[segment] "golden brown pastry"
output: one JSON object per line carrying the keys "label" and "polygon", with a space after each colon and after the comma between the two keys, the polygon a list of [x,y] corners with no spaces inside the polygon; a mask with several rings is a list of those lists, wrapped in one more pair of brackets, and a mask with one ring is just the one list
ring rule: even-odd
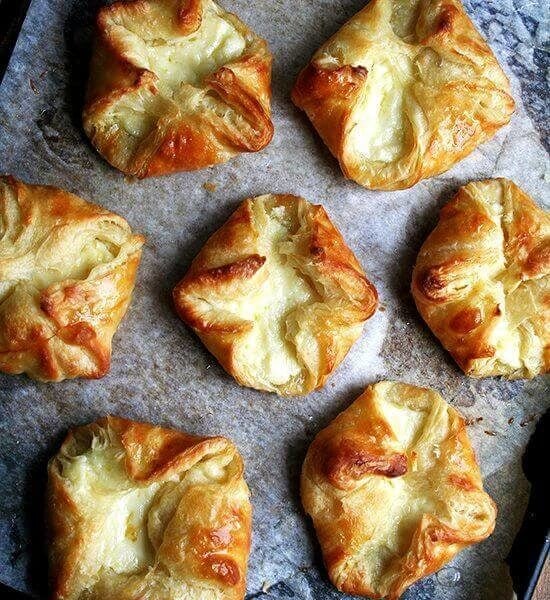
{"label": "golden brown pastry", "polygon": [[358,399],[316,436],[307,453],[302,471],[301,494],[305,510],[312,517],[331,581],[340,590],[347,593],[395,600],[413,583],[440,568],[464,548],[489,536],[494,529],[496,509],[492,500],[483,490],[480,472],[461,417],[436,391],[406,384],[386,381],[368,387]]}
{"label": "golden brown pastry", "polygon": [[197,169],[225,161],[239,153],[258,151],[268,144],[273,134],[270,112],[271,55],[266,44],[234,15],[225,11],[212,0],[125,0],[100,9],[97,21],[97,40],[92,60],[87,98],[83,116],[84,129],[99,153],[116,168],[128,174],[143,177],[185,170]]}
{"label": "golden brown pastry", "polygon": [[76,377],[99,378],[109,370],[112,338],[129,304],[144,238],[132,233],[127,222],[121,217],[58,188],[23,184],[12,177],[0,177],[0,371],[12,374],[26,373],[31,377],[44,381],[56,381]]}
{"label": "golden brown pastry", "polygon": [[514,108],[508,81],[491,50],[468,17],[460,0],[372,0],[319,49],[299,76],[292,93],[293,103],[304,110],[323,139],[339,162],[345,176],[368,188],[392,190],[410,187],[420,180],[443,172],[467,155],[509,121]]}
{"label": "golden brown pastry", "polygon": [[457,195],[441,210],[439,223],[420,249],[413,275],[412,291],[418,310],[428,325],[468,376],[479,377],[503,375],[510,378],[529,377],[550,371],[550,214],[542,210],[514,183],[505,179],[494,179],[469,184],[459,189]]}
{"label": "golden brown pastry", "polygon": [[226,370],[242,385],[286,395],[302,395],[322,386],[329,375],[340,363],[360,334],[364,323],[376,310],[377,296],[374,286],[367,280],[361,267],[322,207],[309,204],[305,199],[289,195],[266,195],[244,201],[232,216],[207,242],[173,293],[178,314],[197,334]]}
{"label": "golden brown pastry", "polygon": [[243,478],[243,462],[235,446],[224,437],[205,438],[114,417],[107,417],[89,425],[77,428],[70,432],[57,455],[51,459],[48,469],[48,511],[51,536],[50,560],[53,600],[243,600],[251,532],[251,508],[248,488]]}

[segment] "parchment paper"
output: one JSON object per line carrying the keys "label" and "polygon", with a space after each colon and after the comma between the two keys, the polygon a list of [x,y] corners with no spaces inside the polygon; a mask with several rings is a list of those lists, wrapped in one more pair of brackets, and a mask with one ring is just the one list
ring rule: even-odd
{"label": "parchment paper", "polygon": [[[467,0],[467,10],[490,42],[510,76],[518,107],[510,125],[449,172],[397,193],[371,192],[343,179],[336,163],[304,117],[292,105],[288,97],[294,79],[316,48],[365,3],[360,0],[288,0],[272,2],[222,1],[269,41],[274,57],[273,100],[274,140],[265,150],[207,170],[130,183],[96,154],[81,131],[80,113],[89,57],[91,23],[101,0],[34,0],[0,91],[0,170],[30,182],[58,185],[119,213],[148,238],[131,307],[115,338],[111,374],[98,381],[75,380],[58,384],[38,384],[25,377],[0,376],[1,444],[0,481],[0,580],[21,590],[44,596],[46,586],[43,523],[43,499],[46,463],[70,426],[85,423],[107,413],[154,422],[201,434],[222,434],[233,438],[243,453],[254,506],[254,535],[248,582],[249,598],[319,600],[345,597],[329,585],[311,525],[299,506],[298,486],[300,466],[311,438],[371,382],[391,378],[436,388],[469,419],[482,419],[468,428],[485,477],[485,485],[499,507],[496,531],[489,540],[462,553],[448,568],[411,588],[405,599],[502,600],[511,597],[511,586],[504,560],[522,518],[529,489],[518,462],[537,418],[550,403],[544,379],[511,383],[494,379],[478,381],[465,378],[418,317],[408,290],[412,267],[418,247],[436,222],[438,210],[464,182],[494,176],[509,176],[540,203],[548,200],[549,160],[541,142],[548,126],[546,70],[548,56],[542,48],[548,28],[546,2]],[[243,198],[268,192],[295,193],[324,205],[379,290],[382,307],[366,325],[364,334],[323,390],[302,399],[284,399],[238,387],[174,314],[169,293],[205,240],[226,219]]]}

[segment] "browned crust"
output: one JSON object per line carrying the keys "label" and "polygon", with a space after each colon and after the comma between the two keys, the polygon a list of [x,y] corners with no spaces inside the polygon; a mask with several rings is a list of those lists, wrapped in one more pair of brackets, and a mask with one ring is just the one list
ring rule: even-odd
{"label": "browned crust", "polygon": [[226,438],[210,438],[195,436],[180,431],[151,426],[149,423],[136,422],[116,417],[109,416],[97,422],[102,427],[110,426],[118,434],[126,453],[126,469],[129,477],[136,481],[147,483],[167,477],[176,472],[186,471],[207,455],[221,452],[234,447]]}
{"label": "browned crust", "polygon": [[172,291],[177,312],[181,319],[197,331],[208,333],[219,332],[224,333],[237,333],[249,330],[253,324],[243,321],[214,321],[206,319],[202,312],[198,311],[194,303],[187,302],[186,297],[190,294],[197,292],[204,287],[212,287],[217,288],[225,286],[229,287],[235,282],[251,279],[266,262],[266,258],[255,254],[233,263],[209,269],[199,273],[192,278],[183,278]]}
{"label": "browned crust", "polygon": [[[490,48],[471,22],[459,0],[448,0],[438,3],[421,0],[413,39],[407,42],[407,49],[431,49],[458,67],[463,64],[466,72],[474,72],[473,80],[451,79],[444,84],[416,79],[407,93],[427,123],[427,131],[418,131],[418,114],[412,121],[407,111],[406,152],[388,163],[378,161],[368,162],[347,144],[351,128],[350,117],[369,78],[368,67],[356,64],[361,49],[367,51],[371,45],[368,37],[360,32],[390,26],[383,19],[391,18],[392,6],[388,0],[373,0],[320,48],[300,74],[292,91],[292,101],[304,111],[339,163],[344,175],[370,189],[402,189],[412,186],[420,180],[444,172],[467,155],[509,121],[515,107],[507,80]],[[331,61],[322,62],[326,52],[331,55]],[[350,23],[358,24],[356,28],[350,27]]]}
{"label": "browned crust", "polygon": [[367,475],[378,475],[390,478],[403,476],[407,471],[407,456],[401,453],[381,451],[379,445],[363,439],[338,438],[330,440],[329,444],[325,445],[322,452],[326,457],[322,469],[328,481],[334,486],[342,490],[353,489],[358,481]]}
{"label": "browned crust", "polygon": [[[12,374],[26,373],[30,376],[45,381],[56,381],[73,377],[100,378],[108,372],[110,365],[112,337],[125,313],[132,293],[144,238],[129,233],[128,240],[134,248],[125,261],[114,265],[100,276],[78,280],[66,280],[52,284],[39,292],[27,291],[15,301],[6,296],[0,307],[0,370]],[[89,228],[95,223],[107,219],[128,228],[126,221],[120,217],[58,188],[25,184],[10,176],[0,178],[0,210],[6,209],[9,193],[15,196],[19,212],[19,222],[9,226],[42,228],[48,232],[68,224]],[[89,319],[83,317],[87,306],[93,314]]]}
{"label": "browned crust", "polygon": [[[256,152],[265,147],[273,137],[273,126],[270,116],[271,78],[272,57],[264,40],[256,36],[232,14],[228,13],[230,20],[249,38],[244,54],[205,78],[200,87],[236,113],[245,125],[237,125],[204,107],[200,111],[186,112],[178,108],[159,118],[153,128],[127,156],[129,148],[122,132],[114,135],[102,130],[102,121],[107,110],[129,95],[139,92],[146,92],[154,97],[158,94],[156,74],[133,64],[126,56],[123,44],[116,36],[113,26],[122,14],[130,14],[137,18],[147,19],[150,5],[149,0],[124,0],[104,7],[98,12],[96,41],[86,102],[83,113],[84,127],[94,146],[112,165],[126,173],[140,178],[203,168],[227,160],[239,152]],[[167,1],[166,11],[173,11],[173,25],[178,34],[188,35],[197,30],[202,22],[202,0],[183,0],[179,3]]]}
{"label": "browned crust", "polygon": [[202,4],[201,0],[182,0],[177,17],[177,25],[180,32],[185,35],[192,33],[199,28],[202,18]]}
{"label": "browned crust", "polygon": [[[335,157],[339,160],[343,153],[344,137],[347,123],[355,103],[361,92],[361,88],[368,75],[367,69],[360,67],[355,67],[348,65],[335,69],[324,69],[313,63],[309,63],[301,72],[292,90],[291,97],[294,104],[305,111],[314,126]],[[341,164],[345,173],[345,165]]]}
{"label": "browned crust", "polygon": [[175,474],[184,475],[187,470],[205,458],[218,455],[229,455],[234,466],[225,481],[212,485],[198,484],[187,487],[180,503],[162,536],[162,544],[156,549],[157,557],[155,562],[162,565],[162,577],[176,577],[179,581],[192,583],[198,579],[204,584],[222,590],[227,600],[243,600],[245,592],[247,564],[251,540],[251,507],[247,497],[243,503],[243,465],[241,457],[233,444],[224,437],[206,438],[109,415],[92,424],[76,428],[69,432],[58,453],[50,462],[48,468],[48,517],[50,542],[50,572],[53,600],[78,599],[80,590],[95,583],[78,571],[84,555],[87,541],[84,518],[64,478],[60,458],[73,455],[78,449],[81,439],[91,435],[98,429],[107,428],[117,434],[125,453],[127,476],[138,485],[172,480]]}
{"label": "browned crust", "polygon": [[[498,350],[495,346],[494,332],[507,317],[510,310],[509,298],[518,289],[527,286],[536,308],[527,305],[522,309],[544,346],[539,372],[548,372],[550,368],[548,349],[550,342],[550,307],[548,294],[544,292],[545,283],[550,279],[550,217],[510,180],[496,179],[472,183],[459,189],[455,197],[441,209],[439,222],[420,249],[412,280],[412,293],[419,311],[425,321],[466,374],[473,376],[505,375],[515,377],[530,377],[538,373],[526,368],[518,370],[499,364],[490,365],[488,360],[498,360]],[[505,301],[502,305],[488,291],[488,286],[500,280],[506,281]],[[498,223],[490,215],[492,201],[499,203],[502,214]],[[492,273],[492,266],[502,260],[505,266],[499,273]],[[500,336],[512,335],[510,330]],[[477,192],[478,187],[486,191]]]}
{"label": "browned crust", "polygon": [[[238,347],[255,324],[215,308],[217,298],[243,299],[263,282],[268,273],[265,268],[266,257],[258,254],[258,232],[253,213],[253,198],[244,201],[230,218],[207,242],[173,292],[177,313],[197,334],[226,370],[242,384],[256,386],[242,375],[242,366],[238,361]],[[318,289],[324,309],[323,317],[305,325],[311,329],[319,344],[320,358],[317,370],[309,375],[301,394],[322,386],[329,375],[341,362],[355,339],[347,337],[349,328],[362,323],[375,312],[378,302],[377,291],[366,277],[357,260],[321,206],[311,205],[301,198],[288,195],[271,195],[269,201],[292,210],[303,210],[308,233],[302,249],[303,254],[296,258],[312,282]],[[297,393],[281,389],[278,393],[293,395]],[[331,306],[337,306],[339,310],[332,310]]]}
{"label": "browned crust", "polygon": [[547,238],[531,249],[527,253],[527,257],[524,261],[523,266],[523,270],[525,277],[534,278],[538,276],[543,276],[550,272],[550,239]]}

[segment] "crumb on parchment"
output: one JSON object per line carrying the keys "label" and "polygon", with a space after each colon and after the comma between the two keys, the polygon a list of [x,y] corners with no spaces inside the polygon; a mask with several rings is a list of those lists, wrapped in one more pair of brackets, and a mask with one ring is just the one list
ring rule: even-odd
{"label": "crumb on parchment", "polygon": [[207,191],[211,193],[215,192],[217,189],[217,184],[210,182],[206,182],[203,184],[203,188]]}
{"label": "crumb on parchment", "polygon": [[520,422],[520,426],[523,427],[524,427],[536,419],[538,415],[536,412],[535,414],[533,414],[529,415]]}

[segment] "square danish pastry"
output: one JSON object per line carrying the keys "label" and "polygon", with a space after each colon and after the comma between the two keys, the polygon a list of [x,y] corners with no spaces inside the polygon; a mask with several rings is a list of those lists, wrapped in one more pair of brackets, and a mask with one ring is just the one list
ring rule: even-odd
{"label": "square danish pastry", "polygon": [[50,566],[53,600],[240,600],[244,599],[251,530],[251,508],[248,488],[243,477],[243,460],[234,445],[224,437],[205,438],[115,417],[108,417],[71,431],[48,466],[48,510],[50,533]]}
{"label": "square danish pastry", "polygon": [[38,380],[53,381],[76,377],[97,378],[106,374],[110,366],[112,339],[130,301],[144,238],[132,233],[128,224],[122,217],[58,188],[25,184],[10,177],[0,177],[0,371],[12,374],[24,373]]}
{"label": "square danish pastry", "polygon": [[470,183],[460,188],[455,197],[441,210],[439,222],[420,249],[413,274],[412,293],[419,311],[426,323],[466,374],[473,377],[504,376],[510,378],[528,378],[550,371],[550,214],[536,205],[530,197],[511,181],[503,178]]}
{"label": "square danish pastry", "polygon": [[225,11],[212,0],[123,0],[102,8],[97,17],[97,40],[91,64],[87,98],[83,114],[84,128],[93,145],[110,164],[127,174],[142,177],[201,168],[225,161],[239,153],[258,151],[269,143],[273,134],[270,112],[271,55],[264,40],[254,33],[234,15]]}
{"label": "square danish pastry", "polygon": [[508,81],[491,50],[468,17],[460,0],[372,0],[319,49],[299,76],[292,93],[293,102],[305,112],[339,163],[345,176],[370,189],[394,190],[410,187],[422,179],[442,173],[471,152],[510,120],[514,105]]}
{"label": "square danish pastry", "polygon": [[395,600],[417,580],[438,570],[464,548],[488,537],[495,527],[496,507],[483,488],[480,471],[467,435],[464,420],[436,391],[406,384],[386,381],[368,387],[363,394],[316,436],[307,453],[302,471],[301,494],[305,510],[312,518],[331,581],[340,590],[347,593]]}
{"label": "square danish pastry", "polygon": [[364,322],[376,311],[377,292],[366,277],[359,263],[322,207],[311,204],[299,197],[287,195],[266,195],[244,201],[226,223],[211,237],[193,262],[188,272],[174,290],[174,298],[178,314],[197,334],[226,370],[242,385],[283,395],[302,395],[322,386],[329,375],[340,363],[361,333]]}

